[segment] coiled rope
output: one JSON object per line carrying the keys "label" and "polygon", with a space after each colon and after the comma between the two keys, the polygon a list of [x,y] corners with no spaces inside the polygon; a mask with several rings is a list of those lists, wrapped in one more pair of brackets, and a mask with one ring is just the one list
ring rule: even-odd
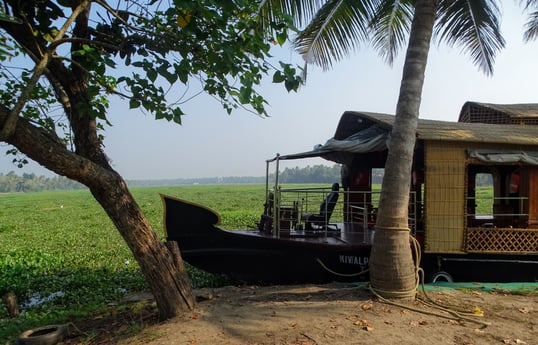
{"label": "coiled rope", "polygon": [[[380,302],[420,313],[458,321],[467,321],[477,323],[485,327],[492,324],[478,319],[472,317],[483,316],[483,314],[461,309],[456,311],[454,306],[445,306],[433,300],[427,295],[424,282],[425,278],[423,269],[420,267],[421,255],[420,245],[414,236],[410,236],[410,240],[413,253],[415,257],[415,285],[413,289],[406,291],[386,291],[375,288],[369,283],[365,286],[369,291],[378,298]],[[400,299],[417,299],[422,303],[432,308],[446,312],[449,315],[418,309],[392,300],[389,298]],[[336,276],[347,277],[353,277],[362,275],[368,273],[370,269],[366,269],[359,272],[346,274],[337,272],[331,269],[324,264],[321,259],[317,258],[316,261],[327,271]],[[419,284],[424,297],[421,297],[418,292]]]}
{"label": "coiled rope", "polygon": [[[403,291],[387,291],[375,288],[369,283],[369,289],[378,297],[384,296],[384,298],[405,299],[415,299],[417,292],[419,281],[419,264],[421,260],[421,256],[420,245],[416,239],[413,236],[409,235],[409,239],[412,247],[412,253],[415,257],[415,265],[414,269],[415,281],[415,285],[411,289]],[[405,231],[409,233],[409,229],[403,229],[400,227],[383,227],[384,230],[388,230],[388,233],[398,231]]]}
{"label": "coiled rope", "polygon": [[[420,267],[421,255],[420,245],[414,236],[410,236],[410,240],[415,258],[415,276],[416,282],[414,290],[404,291],[385,291],[372,287],[370,283],[367,286],[368,290],[376,296],[381,302],[424,314],[460,321],[461,320],[477,323],[485,327],[492,324],[472,317],[483,316],[483,314],[461,309],[456,311],[454,306],[446,306],[434,301],[427,295],[424,283],[424,270]],[[443,311],[448,313],[449,315],[418,309],[405,304],[398,303],[388,298],[396,298],[403,299],[408,298],[413,299],[415,298],[429,307]],[[418,294],[418,288],[420,284],[424,298]]]}

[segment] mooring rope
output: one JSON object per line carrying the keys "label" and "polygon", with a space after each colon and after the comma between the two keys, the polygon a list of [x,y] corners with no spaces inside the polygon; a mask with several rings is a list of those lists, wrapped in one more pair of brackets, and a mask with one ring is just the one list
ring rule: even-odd
{"label": "mooring rope", "polygon": [[[424,270],[420,267],[421,255],[420,245],[414,236],[410,236],[410,240],[415,256],[415,275],[416,283],[414,289],[407,291],[385,291],[375,288],[368,284],[368,290],[372,292],[381,302],[403,308],[420,313],[455,320],[462,320],[477,323],[485,327],[492,324],[490,323],[473,318],[470,316],[483,316],[482,312],[478,314],[471,311],[461,310],[456,310],[452,307],[442,305],[434,301],[427,295],[424,282]],[[450,315],[441,314],[414,308],[413,307],[390,300],[389,298],[396,298],[403,299],[407,298],[411,299],[415,297],[424,304],[430,307],[449,313]],[[418,289],[419,285],[421,286],[425,299],[420,298],[418,294]]]}
{"label": "mooring rope", "polygon": [[[465,310],[454,310],[454,307],[444,306],[430,298],[426,292],[424,280],[424,270],[420,267],[421,255],[420,245],[414,236],[410,236],[410,241],[412,246],[412,250],[415,257],[415,284],[414,288],[406,291],[387,291],[375,288],[368,282],[366,288],[383,303],[392,305],[420,313],[458,321],[461,320],[477,323],[485,327],[492,324],[471,317],[483,316],[483,314]],[[432,308],[446,312],[449,315],[418,309],[392,300],[389,298],[400,299],[417,299],[422,303]],[[366,269],[359,272],[346,274],[337,272],[331,269],[324,264],[321,259],[317,258],[316,261],[327,271],[334,275],[344,277],[356,277],[368,273],[370,269]],[[421,286],[421,291],[424,295],[424,299],[419,296],[419,286]]]}
{"label": "mooring rope", "polygon": [[[414,237],[410,235],[409,237],[412,245],[413,254],[415,255],[415,263],[414,267],[415,279],[415,284],[413,288],[408,290],[400,291],[390,291],[382,290],[378,288],[374,288],[370,283],[369,285],[369,290],[377,297],[381,299],[393,298],[398,299],[414,299],[417,294],[419,283],[419,273],[420,269],[419,264],[421,260],[421,256],[420,245]],[[397,228],[395,227],[391,228],[387,227],[387,229],[396,230],[401,230],[401,228]]]}

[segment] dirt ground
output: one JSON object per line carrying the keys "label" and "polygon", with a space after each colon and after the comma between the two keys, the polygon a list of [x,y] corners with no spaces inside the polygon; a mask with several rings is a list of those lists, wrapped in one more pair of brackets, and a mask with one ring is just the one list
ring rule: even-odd
{"label": "dirt ground", "polygon": [[231,345],[292,344],[400,344],[427,345],[436,344],[467,345],[517,344],[538,345],[538,291],[524,295],[511,294],[501,290],[492,291],[441,289],[426,292],[430,299],[447,307],[451,310],[464,309],[472,313],[461,318],[441,309],[427,305],[419,301],[408,302],[403,306],[392,305],[381,301],[365,288],[349,285],[329,284],[327,285],[269,286],[265,287],[249,286],[197,290],[196,294],[200,299],[194,312],[182,317],[148,327],[133,337],[121,340],[119,344],[148,344],[152,345],[185,344],[227,344]]}

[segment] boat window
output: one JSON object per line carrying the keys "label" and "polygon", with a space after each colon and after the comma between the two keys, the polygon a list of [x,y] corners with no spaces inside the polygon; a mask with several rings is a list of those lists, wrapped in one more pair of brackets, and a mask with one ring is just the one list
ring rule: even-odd
{"label": "boat window", "polygon": [[379,201],[381,189],[382,182],[385,170],[384,168],[375,168],[373,169],[372,170],[372,184],[371,188],[372,192],[372,200],[371,200],[373,207],[377,209],[379,206]]}
{"label": "boat window", "polygon": [[494,195],[493,175],[490,173],[477,173],[475,177],[475,203],[476,207],[475,214],[480,215],[493,215]]}

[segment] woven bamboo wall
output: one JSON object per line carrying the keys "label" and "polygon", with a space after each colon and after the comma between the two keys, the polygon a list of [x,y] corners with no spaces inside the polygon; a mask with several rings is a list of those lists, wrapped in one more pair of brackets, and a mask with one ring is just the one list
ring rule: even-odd
{"label": "woven bamboo wall", "polygon": [[464,144],[444,142],[425,142],[425,252],[460,253],[464,250],[465,203],[466,179],[466,153]]}

